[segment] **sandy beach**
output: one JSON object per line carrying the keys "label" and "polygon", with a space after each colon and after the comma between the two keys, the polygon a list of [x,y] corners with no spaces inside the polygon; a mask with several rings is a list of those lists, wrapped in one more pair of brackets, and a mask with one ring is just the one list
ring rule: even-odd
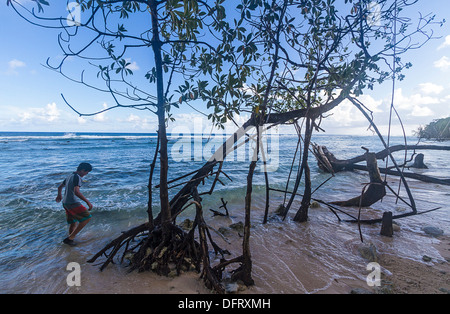
{"label": "sandy beach", "polygon": [[[385,267],[389,269],[392,275],[384,278],[385,281],[386,293],[405,294],[446,294],[450,293],[450,236],[441,236],[440,243],[435,245],[435,247],[444,259],[419,262],[403,258],[387,255],[381,255],[381,262]],[[428,260],[425,256],[423,259]]]}
{"label": "sandy beach", "polygon": [[[438,246],[445,260],[426,262],[417,262],[404,258],[380,254],[380,263],[391,272],[390,276],[382,275],[382,286],[378,288],[371,288],[358,280],[335,280],[332,285],[325,290],[318,292],[322,294],[344,294],[357,293],[392,294],[450,294],[450,238],[446,236]],[[103,282],[102,287],[98,287],[91,293],[107,294],[111,293],[130,294],[208,294],[212,293],[203,284],[198,274],[190,272],[175,278],[165,278],[152,273],[134,273],[128,274],[122,273],[120,277],[112,276],[109,282]],[[259,293],[257,287],[250,287],[236,293],[245,294]],[[76,287],[70,289],[70,293],[84,292]],[[105,276],[101,276],[106,280]]]}
{"label": "sandy beach", "polygon": [[[267,282],[266,276],[273,276],[271,272],[278,273],[281,279],[285,275],[284,270],[285,266],[274,265],[270,270],[265,269],[264,262],[257,258],[267,249],[260,247],[257,240],[252,241],[255,286],[247,287],[238,284],[235,291],[230,293],[247,295],[256,294],[275,294],[279,293],[296,294],[436,294],[450,294],[450,238],[447,234],[433,239],[433,248],[439,253],[440,257],[428,257],[425,253],[420,260],[402,257],[379,249],[376,250],[376,261],[382,266],[381,287],[369,287],[364,279],[368,272],[353,277],[343,273],[333,278],[324,278],[312,269],[304,269],[302,259],[296,263],[297,267],[288,269],[307,291],[297,290],[286,290],[288,286],[295,286],[295,282],[291,283],[279,282],[274,278],[273,282]],[[135,272],[129,273],[123,265],[110,265],[107,270],[101,272],[90,264],[82,266],[84,271],[82,287],[69,287],[62,293],[92,293],[107,294],[111,293],[130,294],[206,294],[213,293],[205,287],[198,273],[188,272],[174,278],[162,277],[150,272],[139,273]],[[235,245],[240,236],[240,232],[227,232],[225,239],[234,245],[228,245],[227,249],[233,248],[239,250]],[[371,258],[355,250],[355,260],[364,260],[369,263]],[[356,247],[363,247],[368,245],[359,243]],[[393,238],[393,242],[402,240]],[[219,218],[222,223],[224,218]]]}

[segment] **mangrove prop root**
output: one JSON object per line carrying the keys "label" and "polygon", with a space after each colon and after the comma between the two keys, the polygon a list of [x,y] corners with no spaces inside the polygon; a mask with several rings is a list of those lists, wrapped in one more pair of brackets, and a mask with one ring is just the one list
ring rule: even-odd
{"label": "mangrove prop root", "polygon": [[[160,275],[169,276],[174,276],[186,271],[194,271],[201,273],[200,277],[204,280],[206,287],[218,293],[225,293],[224,289],[221,283],[222,277],[222,272],[225,267],[222,263],[221,267],[212,267],[209,256],[208,241],[210,242],[216,254],[221,254],[224,262],[224,254],[231,254],[226,250],[221,249],[213,240],[203,216],[200,198],[195,190],[192,195],[197,209],[194,223],[190,231],[186,232],[173,223],[165,224],[164,229],[161,224],[149,229],[149,222],[122,233],[119,237],[113,240],[87,262],[92,263],[104,255],[107,259],[101,263],[100,271],[105,269],[121,251],[122,255],[121,262],[125,259],[129,260],[130,271],[152,271]],[[198,242],[195,238],[195,230],[198,230]],[[136,241],[139,236],[140,240]]]}
{"label": "mangrove prop root", "polygon": [[201,257],[202,269],[201,278],[204,280],[206,287],[215,291],[219,293],[224,293],[224,289],[220,282],[221,278],[221,273],[214,271],[211,267],[210,263],[207,236],[207,226],[203,218],[202,207],[200,203],[200,199],[197,193],[194,196],[194,203],[196,207],[196,216],[195,220],[198,227],[198,230],[200,242],[199,248],[201,253]]}
{"label": "mangrove prop root", "polygon": [[175,271],[178,275],[181,271],[192,270],[200,271],[198,258],[199,256],[199,244],[195,241],[193,236],[185,232],[177,226],[172,224],[164,231],[158,226],[154,227],[151,231],[145,234],[146,238],[142,240],[132,249],[128,249],[131,242],[144,231],[148,228],[148,222],[121,234],[122,235],[113,240],[87,262],[92,263],[105,254],[106,260],[101,265],[100,270],[104,270],[123,247],[122,259],[127,258],[130,262],[130,270],[136,270],[140,271],[151,270],[162,275],[168,275],[171,271]]}

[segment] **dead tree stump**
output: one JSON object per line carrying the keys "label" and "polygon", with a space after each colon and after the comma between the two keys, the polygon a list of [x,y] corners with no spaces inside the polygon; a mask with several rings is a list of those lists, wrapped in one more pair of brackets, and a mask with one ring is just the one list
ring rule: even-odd
{"label": "dead tree stump", "polygon": [[391,237],[393,236],[393,225],[392,212],[388,211],[383,213],[382,222],[382,224],[380,234],[384,236]]}
{"label": "dead tree stump", "polygon": [[409,167],[423,169],[428,169],[428,168],[424,163],[424,154],[420,153],[415,157],[413,165]]}

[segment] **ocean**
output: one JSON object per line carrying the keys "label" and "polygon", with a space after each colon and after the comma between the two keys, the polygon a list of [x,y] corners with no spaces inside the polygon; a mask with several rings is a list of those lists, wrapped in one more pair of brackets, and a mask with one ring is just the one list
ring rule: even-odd
{"label": "ocean", "polygon": [[[149,172],[156,146],[156,134],[112,133],[43,133],[0,132],[0,293],[159,293],[205,292],[198,280],[198,274],[184,274],[181,279],[170,279],[151,274],[127,273],[126,262],[112,264],[102,272],[86,261],[122,232],[146,221],[147,187]],[[258,167],[254,178],[251,244],[255,284],[246,293],[312,293],[323,292],[337,285],[337,291],[344,292],[349,287],[337,283],[349,280],[365,285],[367,261],[357,252],[361,242],[357,224],[338,221],[335,215],[323,205],[310,209],[308,222],[299,224],[292,220],[300,203],[300,197],[296,198],[287,218],[283,221],[273,213],[284,200],[284,193],[270,191],[270,218],[268,224],[262,224],[265,204],[264,173]],[[421,262],[424,254],[438,261],[443,259],[432,245],[441,241],[423,233],[423,226],[434,226],[448,234],[450,223],[450,187],[408,179],[419,212],[439,207],[437,211],[398,220],[400,231],[396,231],[393,238],[379,236],[380,225],[361,225],[364,242],[374,244],[378,251]],[[231,250],[234,256],[240,255],[240,234],[223,234],[218,229],[242,221],[247,176],[252,147],[249,143],[224,161],[223,169],[229,178],[223,176],[213,195],[202,197],[205,217],[215,239]],[[61,203],[56,203],[57,187],[81,162],[90,162],[94,170],[83,178],[82,193],[93,203],[92,220],[76,239],[77,246],[69,247],[60,242],[67,236],[68,229]],[[223,140],[224,136],[178,135],[169,136],[169,179],[173,179],[200,168]],[[276,135],[265,143],[270,158],[268,175],[272,189],[285,189],[298,139],[292,135]],[[345,200],[358,195],[368,178],[366,172],[339,172],[315,191],[313,197],[324,201]],[[384,148],[376,136],[345,136],[320,134],[313,137],[313,142],[324,145],[340,159],[350,158],[364,153],[361,145],[375,152]],[[443,178],[450,178],[450,151],[422,151],[425,156],[425,163],[430,169],[415,169],[410,171]],[[406,213],[410,209],[389,192],[382,201],[362,210],[362,218],[380,218],[383,212],[389,210],[395,214]],[[311,177],[313,190],[331,176],[319,171],[315,158],[310,154]],[[68,281],[69,264],[74,262],[81,266],[81,285],[71,286]],[[209,209],[220,210],[221,198],[226,202],[231,217],[214,217]],[[193,209],[188,209],[177,218],[177,223],[194,216]],[[397,191],[399,179],[388,175],[388,183]],[[403,137],[393,137],[390,144],[403,144]],[[207,191],[212,180],[206,179],[200,190]],[[153,198],[157,215],[158,198],[155,189]],[[394,154],[400,164],[403,159],[403,152]],[[416,144],[416,138],[408,138],[408,144]],[[172,196],[181,185],[169,189]],[[170,185],[188,181],[188,177]],[[291,174],[290,191],[295,176]],[[399,193],[406,198],[404,187]],[[159,180],[156,171],[154,183]],[[301,184],[299,194],[304,190]]]}

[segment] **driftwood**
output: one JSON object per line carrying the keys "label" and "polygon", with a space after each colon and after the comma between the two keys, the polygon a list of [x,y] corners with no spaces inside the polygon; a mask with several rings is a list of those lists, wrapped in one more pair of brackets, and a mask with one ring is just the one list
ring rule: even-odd
{"label": "driftwood", "polygon": [[220,216],[229,217],[229,213],[227,207],[225,206],[229,203],[227,201],[226,203],[222,197],[221,199],[222,205],[218,208],[224,208],[226,213],[224,214],[218,211],[212,209],[208,209],[213,213],[213,216]]}
{"label": "driftwood", "polygon": [[[366,154],[346,160],[339,160],[324,146],[313,145],[313,152],[318,162],[318,165],[321,170],[329,173],[333,173],[346,170],[359,170],[370,171],[367,166],[355,164],[364,160]],[[394,170],[383,168],[378,168],[379,172],[402,177],[402,183],[406,177],[415,179],[426,182],[446,185],[450,185],[450,179],[440,179],[424,175],[399,171],[398,164]],[[450,146],[424,145],[398,145],[389,147],[385,145],[386,149],[383,150],[375,154],[377,159],[382,159],[388,156],[392,158],[391,153],[396,151],[405,150],[427,149],[434,150],[450,150]],[[415,208],[413,202],[409,204],[401,198],[384,182],[382,183],[387,187],[403,201],[412,208],[411,212],[384,218],[386,226],[383,233],[390,234],[388,221],[411,216],[428,213],[439,209],[440,207],[424,211],[419,213]],[[351,220],[345,220],[348,222],[354,222],[371,224],[383,222],[383,219],[369,219],[365,220],[359,218]]]}
{"label": "driftwood", "polygon": [[384,236],[391,237],[393,236],[393,223],[392,216],[393,218],[392,212],[388,211],[383,213],[382,222],[382,224],[380,234]]}
{"label": "driftwood", "polygon": [[[338,159],[328,150],[325,146],[313,145],[313,150],[314,154],[318,160],[320,169],[327,172],[337,172],[344,170],[352,170],[354,165],[360,162],[365,161],[365,155],[363,154],[353,158],[344,160]],[[402,151],[406,150],[410,151],[421,150],[450,150],[450,146],[428,145],[395,145],[376,153],[376,159],[384,159],[391,153],[398,151]],[[331,170],[327,167],[332,167],[332,171]],[[320,161],[318,157],[318,156],[321,156]]]}
{"label": "driftwood", "polygon": [[415,157],[413,165],[412,165],[409,167],[423,169],[428,169],[428,168],[424,163],[424,154],[420,153]]}
{"label": "driftwood", "polygon": [[[346,160],[342,160],[337,158],[324,146],[313,145],[313,152],[318,162],[318,165],[321,170],[328,173],[334,173],[342,171],[357,170],[367,171],[369,170],[367,166],[356,164],[365,160],[365,154]],[[383,150],[375,154],[377,159],[383,159],[387,157],[390,152],[400,151],[405,149],[413,151],[414,150],[450,150],[450,146],[426,145],[396,145]],[[402,176],[425,182],[446,185],[450,185],[450,179],[441,179],[421,174],[406,172],[402,172]],[[399,176],[400,174],[398,171],[387,168],[379,168],[380,173]],[[420,157],[416,158],[414,165],[424,167],[423,158],[420,165]]]}
{"label": "driftwood", "polygon": [[375,153],[366,152],[365,155],[367,166],[369,172],[370,182],[367,188],[365,187],[362,194],[358,196],[346,201],[342,201],[332,202],[331,204],[342,206],[352,206],[367,207],[377,202],[385,196],[386,194],[385,186],[380,174],[378,167]]}

